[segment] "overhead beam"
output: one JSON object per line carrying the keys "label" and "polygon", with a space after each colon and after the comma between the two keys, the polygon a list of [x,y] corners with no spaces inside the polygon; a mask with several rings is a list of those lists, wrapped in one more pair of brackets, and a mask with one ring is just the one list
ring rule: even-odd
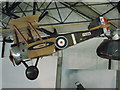
{"label": "overhead beam", "polygon": [[38,20],[39,23],[47,14],[48,16],[48,11],[47,11],[41,15],[40,16]]}
{"label": "overhead beam", "polygon": [[[102,16],[106,14],[110,11],[114,9],[116,6],[109,10],[103,14],[102,15],[98,13],[94,10],[92,8],[88,7],[89,6],[84,3],[84,2],[80,2],[85,5],[87,6],[85,7],[87,7],[93,11],[94,12],[96,12],[94,13],[100,16]],[[115,28],[117,28],[114,24],[110,22],[111,25]]]}
{"label": "overhead beam", "polygon": [[12,18],[17,19],[15,18],[20,18],[20,17],[12,13],[4,11],[3,9],[2,12],[2,13]]}
{"label": "overhead beam", "polygon": [[1,21],[0,21],[3,26],[1,26],[5,28],[7,26],[5,24],[7,23],[5,23]]}
{"label": "overhead beam", "polygon": [[120,0],[117,5],[118,12],[120,13]]}
{"label": "overhead beam", "polygon": [[92,19],[92,18],[78,10],[74,7],[69,4],[64,2],[60,2],[61,4],[72,10],[77,13],[82,15],[90,19]]}
{"label": "overhead beam", "polygon": [[[73,22],[70,22],[58,23],[44,24],[40,24],[37,26],[46,26],[57,25],[61,25],[70,24],[74,24],[85,23],[89,23],[91,21],[77,21]],[[106,19],[110,22],[120,20],[120,18],[116,18],[118,19]]]}
{"label": "overhead beam", "polygon": [[59,17],[62,23],[62,18],[58,7],[56,1],[55,4]]}
{"label": "overhead beam", "polygon": [[80,3],[83,4],[85,7],[86,5],[86,9],[87,8],[93,12],[94,13],[98,15],[99,16],[101,15],[96,11],[94,10],[83,2]]}
{"label": "overhead beam", "polygon": [[33,15],[37,14],[36,13],[36,8],[37,2],[33,2]]}
{"label": "overhead beam", "polygon": [[[14,2],[10,7],[9,4],[10,3],[6,2],[6,7],[2,9],[2,13],[10,17],[15,19],[20,17],[10,12],[13,10],[20,4],[23,2]],[[9,7],[8,8],[8,6],[9,6]]]}
{"label": "overhead beam", "polygon": [[[49,2],[49,3],[43,11],[42,11],[41,16],[44,16],[45,12],[49,12],[48,11],[49,6],[53,3],[51,2]],[[59,20],[54,17],[47,14],[46,13],[47,16],[55,20],[60,23],[61,23]],[[39,12],[41,12],[41,10],[38,9]]]}
{"label": "overhead beam", "polygon": [[43,11],[41,15],[45,13],[50,5],[53,3],[51,2],[49,2],[49,3]]}
{"label": "overhead beam", "polygon": [[[97,4],[89,4],[86,6],[90,6],[101,5],[108,5],[110,3],[99,3]],[[41,11],[45,10],[45,9],[38,7],[40,8],[36,8],[36,10]],[[60,9],[64,9],[68,7],[62,6],[57,7]],[[76,6],[71,5],[74,7],[80,7],[85,5],[74,5]],[[51,8],[53,7],[46,9],[48,10],[56,10],[56,8]],[[32,12],[34,10],[26,10],[23,12]],[[25,4],[33,8],[32,6],[24,2]],[[22,12],[16,11],[13,13],[20,13]],[[115,3],[114,1],[113,3]],[[43,4],[44,4],[44,3],[43,2]]]}
{"label": "overhead beam", "polygon": [[11,17],[10,17],[7,23],[5,28],[7,28],[8,25],[10,20],[11,20]]}
{"label": "overhead beam", "polygon": [[20,9],[24,16],[27,16],[21,7],[18,5],[19,9]]}
{"label": "overhead beam", "polygon": [[5,7],[7,11],[9,4],[9,2],[6,2],[6,7]]}
{"label": "overhead beam", "polygon": [[75,2],[75,3],[70,6],[75,6],[80,2]]}
{"label": "overhead beam", "polygon": [[70,12],[64,20],[63,23],[65,23],[65,22],[72,13],[73,11],[72,9]]}
{"label": "overhead beam", "polygon": [[42,3],[39,8],[41,11],[42,6],[47,2],[44,1],[43,3],[41,2]]}
{"label": "overhead beam", "polygon": [[106,15],[108,13],[117,7],[118,6],[115,6],[113,7],[101,15],[102,16]]}
{"label": "overhead beam", "polygon": [[9,7],[7,7],[9,8],[5,10],[8,12],[10,12],[15,9],[18,5],[22,3],[23,2],[15,2]]}

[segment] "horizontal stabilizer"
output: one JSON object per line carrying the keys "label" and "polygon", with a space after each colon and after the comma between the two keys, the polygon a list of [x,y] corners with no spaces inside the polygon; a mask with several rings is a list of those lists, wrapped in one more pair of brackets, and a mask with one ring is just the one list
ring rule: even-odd
{"label": "horizontal stabilizer", "polygon": [[101,34],[106,33],[109,29],[109,25],[110,27],[108,20],[106,18],[102,17],[99,17],[95,19],[89,24],[88,29],[91,30],[102,30]]}

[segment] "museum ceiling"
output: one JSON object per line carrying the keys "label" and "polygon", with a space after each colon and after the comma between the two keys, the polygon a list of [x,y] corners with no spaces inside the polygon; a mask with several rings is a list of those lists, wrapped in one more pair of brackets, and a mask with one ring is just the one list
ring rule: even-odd
{"label": "museum ceiling", "polygon": [[[1,11],[2,13],[0,17],[0,27],[3,28],[7,28],[11,27],[9,25],[10,20],[22,17],[38,14],[42,16],[43,15],[44,15],[44,19],[43,17],[39,22],[39,26],[49,26],[53,27],[56,25],[57,30],[59,27],[59,32],[70,32],[79,30],[83,30],[88,27],[88,25],[84,25],[85,22],[88,22],[96,18],[101,16],[105,17],[110,21],[111,29],[116,29],[120,27],[120,25],[118,25],[120,19],[119,15],[120,16],[117,9],[118,2],[81,2],[62,2],[58,1],[56,2],[53,0],[50,2],[46,2],[46,0],[43,2],[2,2],[1,5]],[[83,25],[76,26],[76,25],[80,23]],[[66,28],[66,26],[69,26],[69,28]],[[72,29],[69,29],[70,28]]]}

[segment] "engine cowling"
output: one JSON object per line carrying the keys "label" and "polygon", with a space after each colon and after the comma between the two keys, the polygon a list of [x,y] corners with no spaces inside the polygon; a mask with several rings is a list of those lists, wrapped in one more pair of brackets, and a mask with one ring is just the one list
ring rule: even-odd
{"label": "engine cowling", "polygon": [[18,65],[20,64],[22,60],[27,59],[28,59],[27,51],[26,46],[26,44],[21,42],[21,43],[18,44],[20,45],[16,44],[12,44],[11,47],[11,53],[12,51],[11,55],[13,56],[15,64]]}

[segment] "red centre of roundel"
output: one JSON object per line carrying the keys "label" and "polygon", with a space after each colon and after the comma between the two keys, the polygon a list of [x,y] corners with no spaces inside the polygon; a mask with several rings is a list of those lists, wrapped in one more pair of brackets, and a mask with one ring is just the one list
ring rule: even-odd
{"label": "red centre of roundel", "polygon": [[63,42],[64,41],[60,41],[61,45]]}

